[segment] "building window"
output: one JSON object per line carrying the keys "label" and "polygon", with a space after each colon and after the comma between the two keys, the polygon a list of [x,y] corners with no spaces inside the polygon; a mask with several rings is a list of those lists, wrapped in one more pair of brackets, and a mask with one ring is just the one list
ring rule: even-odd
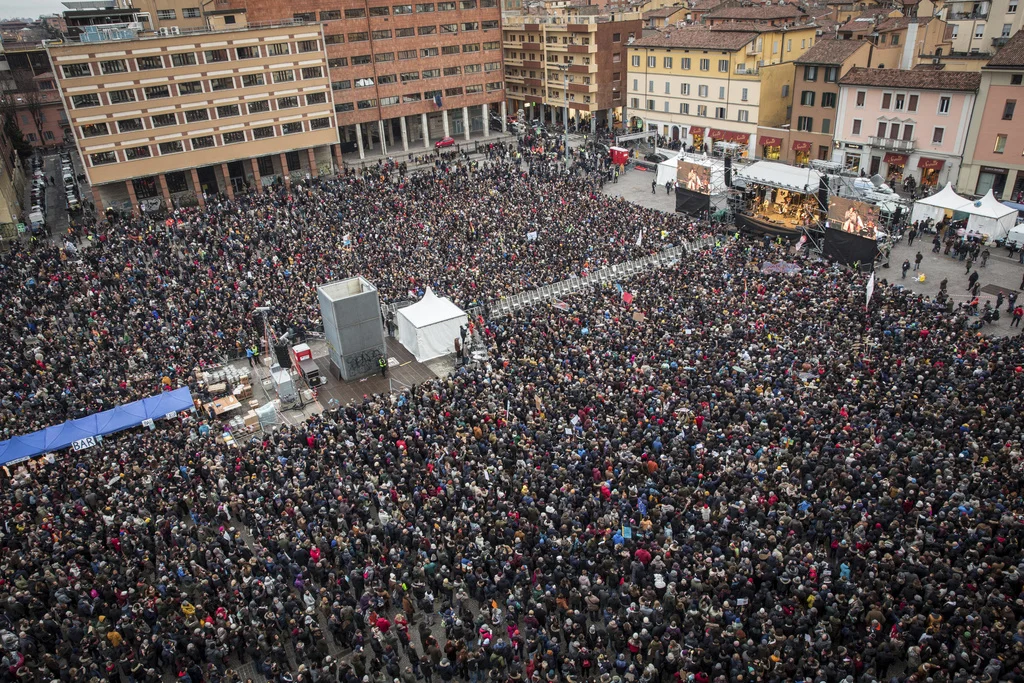
{"label": "building window", "polygon": [[178,122],[175,113],[168,113],[166,114],[161,114],[153,115],[151,119],[153,127],[163,127],[177,125]]}
{"label": "building window", "polygon": [[790,94],[790,88],[789,84],[783,84],[781,92],[781,97],[784,98],[788,98]]}
{"label": "building window", "polygon": [[700,71],[710,71],[710,59],[700,59]]}
{"label": "building window", "polygon": [[698,85],[698,96],[704,98],[708,97],[709,91],[709,86],[705,85]]}
{"label": "building window", "polygon": [[161,155],[183,152],[183,143],[180,141],[171,141],[167,142],[159,143],[158,148]]}
{"label": "building window", "polygon": [[320,21],[331,21],[340,20],[342,15],[340,10],[323,10],[325,11],[320,11],[319,15]]}
{"label": "building window", "polygon": [[490,62],[484,64],[484,72],[491,72],[495,71],[500,70],[501,66],[500,62]]}
{"label": "building window", "polygon": [[280,111],[280,109],[285,109],[294,108],[298,106],[298,101],[297,96],[288,96],[286,97],[282,97],[277,99],[277,107]]}
{"label": "building window", "polygon": [[824,82],[831,83],[837,82],[839,69],[833,66],[829,66],[824,68]]}
{"label": "building window", "polygon": [[200,9],[197,7],[193,8],[183,8],[182,13],[183,18],[189,19],[200,18],[201,14]]}
{"label": "building window", "polygon": [[856,96],[855,103],[857,107],[864,107],[866,102],[866,91],[857,91]]}
{"label": "building window", "polygon": [[242,76],[242,87],[256,87],[265,85],[265,79],[263,73],[256,73],[254,74],[246,74]]}
{"label": "building window", "polygon": [[185,119],[187,123],[196,123],[209,120],[209,111],[206,109],[197,109],[185,111]]}
{"label": "building window", "polygon": [[720,86],[719,93],[719,99],[725,99],[726,97],[725,88],[724,86]]}
{"label": "building window", "polygon": [[127,161],[149,158],[151,155],[150,147],[146,146],[139,146],[125,149],[125,157]]}
{"label": "building window", "polygon": [[235,49],[236,53],[236,58],[240,60],[245,59],[260,58],[259,46],[245,46],[243,47],[239,47]]}
{"label": "building window", "polygon": [[1015,100],[1006,100],[1004,106],[1002,120],[1012,120],[1013,118],[1015,107]]}
{"label": "building window", "polygon": [[456,55],[460,54],[460,47],[457,45],[452,45],[450,46],[443,46],[441,49],[441,55]]}
{"label": "building window", "polygon": [[87,77],[92,75],[89,63],[79,63],[77,64],[62,65],[62,70],[65,78],[70,78]]}
{"label": "building window", "polygon": [[158,86],[152,86],[143,88],[145,99],[150,100],[170,97],[170,91],[168,85],[162,85]]}
{"label": "building window", "polygon": [[[323,117],[310,120],[310,126],[311,130],[319,130],[326,129],[331,127],[331,120],[327,117]],[[396,96],[393,103],[394,104],[398,104],[398,97]]]}
{"label": "building window", "polygon": [[351,89],[352,85],[350,80],[332,81],[332,90],[337,91],[346,90]]}
{"label": "building window", "polygon": [[328,60],[328,66],[331,68],[335,68],[348,66],[348,59],[344,57],[334,58]]}
{"label": "building window", "polygon": [[125,60],[118,59],[114,60],[101,61],[100,64],[101,72],[105,75],[111,74],[124,73],[128,71],[128,70]]}
{"label": "building window", "polygon": [[193,150],[211,148],[215,146],[215,142],[213,136],[202,136],[191,139],[191,145]]}
{"label": "building window", "polygon": [[855,136],[859,136],[861,134],[862,120],[858,119],[853,119],[852,124],[851,130],[851,134]]}
{"label": "building window", "polygon": [[881,108],[886,110],[891,109],[892,103],[892,93],[885,93],[882,95]]}
{"label": "building window", "polygon": [[1006,12],[1012,14],[1017,12],[1018,3],[1017,0],[1012,0],[1009,4]]}
{"label": "building window", "polygon": [[287,43],[277,43],[273,44],[267,45],[267,52],[269,56],[282,56],[290,54],[290,45]]}
{"label": "building window", "polygon": [[97,166],[106,164],[115,163],[117,160],[116,154],[112,151],[108,151],[97,153],[90,155],[91,166]]}
{"label": "building window", "polygon": [[354,9],[348,9],[344,10],[344,15],[346,19],[351,19],[364,18],[366,15],[365,9],[361,8]]}
{"label": "building window", "polygon": [[109,134],[108,128],[106,123],[96,123],[82,126],[81,128],[83,137],[92,137]]}
{"label": "building window", "polygon": [[707,117],[707,105],[697,105],[697,116],[702,117]]}
{"label": "building window", "polygon": [[462,32],[470,32],[474,31],[479,30],[479,26],[478,22],[463,22],[461,28]]}
{"label": "building window", "polygon": [[233,78],[229,77],[214,78],[210,82],[212,91],[220,91],[234,88],[234,83]]}
{"label": "building window", "polygon": [[981,40],[984,36],[985,24],[976,24],[974,38]]}
{"label": "building window", "polygon": [[942,96],[939,98],[939,102],[938,113],[941,114],[948,115],[950,111],[951,103],[951,97],[947,96]]}
{"label": "building window", "polygon": [[652,56],[648,56],[647,61],[647,67],[650,68],[655,68],[656,66],[656,57]]}
{"label": "building window", "polygon": [[919,96],[915,94],[911,94],[908,98],[907,105],[907,112],[916,112],[917,110],[919,100]]}
{"label": "building window", "polygon": [[815,82],[817,79],[817,74],[818,66],[806,65],[804,68],[804,80],[808,82]]}
{"label": "building window", "polygon": [[78,109],[90,107],[95,107],[100,105],[100,100],[98,94],[86,94],[84,95],[75,95],[71,96],[71,101],[74,109]]}
{"label": "building window", "polygon": [[191,81],[189,82],[178,83],[177,88],[178,86],[179,95],[189,95],[202,93],[203,90],[201,81]]}
{"label": "building window", "polygon": [[940,127],[933,128],[932,143],[935,144],[942,144],[944,136],[944,128]]}
{"label": "building window", "polygon": [[822,121],[822,128],[821,132],[824,134],[831,134],[831,123],[830,119],[824,118]]}
{"label": "building window", "polygon": [[132,118],[118,121],[118,129],[120,133],[132,132],[136,131],[143,130],[142,118]]}
{"label": "building window", "polygon": [[499,24],[498,20],[487,20],[481,22],[481,26],[482,30],[491,30],[499,28]]}
{"label": "building window", "polygon": [[479,43],[472,43],[468,44],[463,44],[462,49],[463,53],[471,53],[480,51],[480,47]]}
{"label": "building window", "polygon": [[281,83],[291,82],[295,80],[294,71],[292,70],[281,70],[273,72],[272,77],[274,84]]}
{"label": "building window", "polygon": [[824,108],[835,108],[836,104],[836,93],[830,92],[822,92],[821,105]]}
{"label": "building window", "polygon": [[727,73],[729,69],[729,60],[723,59],[724,60],[719,60],[718,65],[718,69],[720,73]]}
{"label": "building window", "polygon": [[748,88],[742,88],[741,91],[741,101],[747,102],[749,98],[748,93]]}
{"label": "building window", "polygon": [[726,107],[715,107],[715,119],[726,119]]}
{"label": "building window", "polygon": [[226,145],[231,144],[242,143],[246,140],[244,131],[230,131],[222,134],[222,143]]}
{"label": "building window", "polygon": [[749,122],[749,110],[738,110],[738,121],[743,123]]}
{"label": "building window", "polygon": [[801,116],[798,119],[798,131],[804,131],[808,132],[812,131],[813,127],[813,117]]}
{"label": "building window", "polygon": [[663,68],[667,69],[671,69],[673,65],[673,58],[671,57],[664,57],[663,60]]}
{"label": "building window", "polygon": [[631,58],[631,65],[634,67],[640,67],[641,63],[640,61],[641,59],[639,55],[633,55]]}
{"label": "building window", "polygon": [[299,133],[303,132],[303,126],[302,122],[290,122],[282,125],[282,131],[284,135]]}
{"label": "building window", "polygon": [[179,67],[195,65],[197,64],[197,59],[195,54],[190,52],[184,53],[176,53],[171,55],[172,67]]}
{"label": "building window", "polygon": [[264,127],[254,128],[252,131],[253,139],[255,140],[266,139],[274,137],[274,128],[271,126],[266,126]]}
{"label": "building window", "polygon": [[495,50],[500,49],[501,46],[500,41],[487,41],[482,43],[482,48],[484,51]]}
{"label": "building window", "polygon": [[681,60],[681,69],[686,70],[691,70],[691,58],[687,57],[683,57]]}
{"label": "building window", "polygon": [[344,34],[325,34],[325,44],[329,45],[342,44],[344,43]]}
{"label": "building window", "polygon": [[316,12],[301,12],[299,13],[293,13],[293,21],[301,23],[315,22],[316,18]]}
{"label": "building window", "polygon": [[405,5],[395,5],[393,8],[393,15],[407,15],[413,13],[413,7],[410,3]]}
{"label": "building window", "polygon": [[996,137],[995,143],[993,151],[995,153],[1000,154],[1004,153],[1007,139],[1007,134],[998,134]]}
{"label": "building window", "polygon": [[270,103],[266,100],[259,100],[261,101],[248,102],[247,107],[248,113],[251,114],[266,112],[270,111]]}
{"label": "building window", "polygon": [[378,6],[376,7],[370,7],[369,12],[369,16],[374,17],[385,17],[390,16],[390,8],[387,6]]}
{"label": "building window", "polygon": [[894,33],[891,37],[891,45],[894,46],[898,46],[900,37],[899,34]]}
{"label": "building window", "polygon": [[319,93],[313,93],[306,96],[306,105],[315,105],[326,104],[327,98],[326,93],[321,92]]}
{"label": "building window", "polygon": [[[394,52],[385,52],[383,53],[377,53],[375,56],[375,62],[382,63],[394,61]],[[318,66],[314,68],[319,68]]]}
{"label": "building window", "polygon": [[451,97],[462,96],[464,91],[462,87],[453,87],[451,88],[446,88],[444,91],[444,95],[447,97]]}
{"label": "building window", "polygon": [[158,9],[157,12],[157,19],[165,21],[172,20],[176,20],[176,11],[173,9]]}
{"label": "building window", "polygon": [[653,92],[654,90],[654,82],[653,80],[649,80],[648,87],[648,92]]}
{"label": "building window", "polygon": [[427,70],[422,70],[422,78],[425,79],[437,78],[440,77],[440,69],[431,69]]}
{"label": "building window", "polygon": [[230,104],[228,105],[221,105],[216,108],[218,119],[238,116],[240,112],[238,104]]}
{"label": "building window", "polygon": [[455,11],[456,7],[456,2],[440,2],[436,5],[439,12],[450,11]]}
{"label": "building window", "polygon": [[[228,61],[228,54],[226,49],[217,49],[215,50],[208,50],[204,52],[204,63],[216,63]],[[276,47],[275,45],[270,47]],[[288,54],[286,52],[282,54]]]}
{"label": "building window", "polygon": [[689,103],[682,103],[680,106],[680,114],[683,114],[688,115],[690,112],[689,107]]}
{"label": "building window", "polygon": [[647,109],[651,111],[656,111],[656,101],[652,99],[648,99],[647,102]]}
{"label": "building window", "polygon": [[120,90],[110,91],[108,94],[111,105],[128,103],[136,101],[135,91],[129,89],[127,90]]}
{"label": "building window", "polygon": [[225,15],[224,18],[224,23],[227,25],[232,25],[236,23],[236,17],[233,15]]}
{"label": "building window", "polygon": [[444,77],[452,76],[456,76],[461,75],[461,67],[457,66],[452,67],[448,67],[444,68],[443,73]]}
{"label": "building window", "polygon": [[163,68],[163,62],[161,56],[151,56],[149,57],[141,57],[136,59],[136,65],[139,70],[150,70]]}
{"label": "building window", "polygon": [[298,42],[298,52],[303,53],[314,52],[319,50],[319,45],[318,41],[314,39],[315,40],[306,40]]}
{"label": "building window", "polygon": [[322,78],[323,74],[322,67],[318,66],[311,67],[306,67],[302,68],[301,73],[303,79],[311,79]]}
{"label": "building window", "polygon": [[639,99],[637,98],[631,98],[630,100],[630,104],[629,106],[634,109],[635,109],[639,108]]}
{"label": "building window", "polygon": [[376,30],[371,32],[371,40],[380,40],[389,39],[393,36],[390,29],[386,29],[384,30]]}

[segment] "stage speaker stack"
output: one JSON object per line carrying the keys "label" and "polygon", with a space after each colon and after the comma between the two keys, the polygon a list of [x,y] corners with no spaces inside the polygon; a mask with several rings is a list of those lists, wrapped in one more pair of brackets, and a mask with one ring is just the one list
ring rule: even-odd
{"label": "stage speaker stack", "polygon": [[724,160],[724,181],[727,188],[732,188],[732,156],[726,156]]}
{"label": "stage speaker stack", "polygon": [[288,346],[287,344],[276,344],[274,347],[274,354],[278,365],[286,369],[291,368],[292,364]]}
{"label": "stage speaker stack", "polygon": [[819,181],[818,198],[822,213],[827,213],[829,205],[829,177],[826,175],[822,175]]}
{"label": "stage speaker stack", "polygon": [[371,374],[379,370],[378,360],[380,356],[387,357],[378,291],[371,283],[359,276],[318,286],[318,295],[326,339],[330,349],[330,372],[335,378],[350,380]]}

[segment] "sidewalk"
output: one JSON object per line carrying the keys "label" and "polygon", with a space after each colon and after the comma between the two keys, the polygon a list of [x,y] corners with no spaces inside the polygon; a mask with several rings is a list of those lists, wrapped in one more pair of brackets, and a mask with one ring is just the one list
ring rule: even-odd
{"label": "sidewalk", "polygon": [[483,146],[489,143],[504,142],[514,142],[518,137],[512,133],[502,133],[498,130],[485,137],[481,134],[474,134],[468,142],[461,136],[455,137],[456,142],[451,146],[438,149],[433,146],[435,141],[431,141],[430,147],[424,147],[421,140],[410,141],[409,151],[405,152],[402,147],[400,141],[396,144],[388,147],[388,153],[384,154],[379,146],[371,150],[367,150],[364,159],[359,159],[357,154],[349,152],[342,155],[343,164],[347,167],[354,168],[362,168],[374,165],[379,161],[390,159],[397,163],[408,162],[411,169],[414,165],[414,159],[426,155],[431,157],[431,164],[436,151],[446,152],[468,150],[472,155],[476,150],[477,146]]}

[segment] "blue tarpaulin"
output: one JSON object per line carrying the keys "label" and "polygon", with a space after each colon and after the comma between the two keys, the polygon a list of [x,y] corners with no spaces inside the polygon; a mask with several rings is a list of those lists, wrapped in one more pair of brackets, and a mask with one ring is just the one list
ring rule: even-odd
{"label": "blue tarpaulin", "polygon": [[154,396],[28,434],[0,442],[0,465],[5,465],[46,453],[69,447],[76,441],[90,437],[102,436],[140,425],[145,420],[162,418],[169,413],[194,408],[192,396],[188,386],[179,389]]}

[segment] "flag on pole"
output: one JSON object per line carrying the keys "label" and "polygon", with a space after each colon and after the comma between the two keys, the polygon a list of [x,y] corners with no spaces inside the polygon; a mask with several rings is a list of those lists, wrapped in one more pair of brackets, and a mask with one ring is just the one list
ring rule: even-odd
{"label": "flag on pole", "polygon": [[867,283],[866,288],[866,307],[868,307],[873,294],[874,289],[875,285],[875,275],[876,274],[872,273]]}
{"label": "flag on pole", "polygon": [[642,246],[643,233],[643,230],[642,227],[639,233],[636,243],[637,248]]}
{"label": "flag on pole", "polygon": [[434,102],[435,106],[439,109],[442,108],[443,104],[442,97],[439,93],[434,96]]}

